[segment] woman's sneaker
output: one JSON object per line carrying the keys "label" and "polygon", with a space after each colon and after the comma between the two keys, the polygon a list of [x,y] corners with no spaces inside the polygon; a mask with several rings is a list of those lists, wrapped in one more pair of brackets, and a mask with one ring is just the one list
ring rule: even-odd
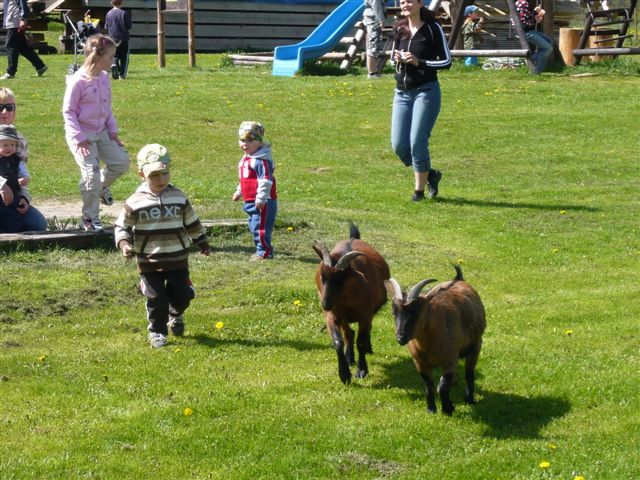
{"label": "woman's sneaker", "polygon": [[184,316],[182,315],[172,316],[174,315],[169,315],[168,327],[173,335],[180,337],[184,335],[185,324],[184,323]]}
{"label": "woman's sneaker", "polygon": [[152,348],[159,348],[164,347],[167,343],[167,336],[160,333],[153,332],[149,332],[148,337],[149,342]]}
{"label": "woman's sneaker", "polygon": [[442,173],[438,170],[430,169],[428,175],[428,192],[429,198],[435,198],[438,193],[438,185],[442,177]]}
{"label": "woman's sneaker", "polygon": [[108,206],[112,205],[114,201],[113,198],[112,194],[109,188],[108,187],[104,187],[101,192],[100,199],[101,197],[101,203]]}

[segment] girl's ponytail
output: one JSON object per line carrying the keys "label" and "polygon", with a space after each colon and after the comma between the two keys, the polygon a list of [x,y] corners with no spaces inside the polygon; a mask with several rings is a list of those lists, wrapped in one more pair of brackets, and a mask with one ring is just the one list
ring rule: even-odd
{"label": "girl's ponytail", "polygon": [[84,68],[88,70],[92,75],[100,72],[94,72],[95,66],[100,58],[101,58],[106,54],[116,49],[116,43],[110,36],[102,34],[96,34],[91,36],[86,40],[84,48],[85,60],[83,64]]}

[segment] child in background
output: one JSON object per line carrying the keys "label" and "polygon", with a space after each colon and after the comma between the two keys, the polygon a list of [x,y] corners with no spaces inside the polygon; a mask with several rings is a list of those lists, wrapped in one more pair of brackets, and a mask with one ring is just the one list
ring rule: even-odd
{"label": "child in background", "polygon": [[[46,230],[47,222],[43,215],[36,209],[30,207],[28,195],[21,183],[25,183],[25,177],[21,176],[20,165],[23,161],[23,157],[18,152],[21,138],[13,125],[0,125],[0,233],[13,233],[37,230]],[[2,105],[3,110],[7,105]]]}
{"label": "child in background", "polygon": [[[111,205],[113,200],[110,188],[114,181],[129,169],[129,156],[118,136],[116,121],[112,111],[111,85],[107,72],[111,67],[116,49],[115,41],[106,35],[97,34],[90,37],[85,44],[85,60],[81,68],[74,74],[68,78],[62,109],[67,143],[81,172],[80,190],[83,202],[82,210],[83,228],[88,231],[100,231],[103,227],[99,216],[100,204]],[[100,170],[99,165],[101,159],[106,167]]]}
{"label": "child in background", "polygon": [[[465,20],[462,29],[465,50],[471,50],[477,47],[477,43],[476,40],[478,40],[484,23],[484,17],[482,17],[477,6],[473,5],[469,5],[464,9]],[[478,66],[478,58],[474,56],[465,57],[465,66]]]}
{"label": "child in background", "polygon": [[125,79],[127,75],[129,60],[129,31],[132,27],[132,21],[130,11],[122,9],[123,0],[111,0],[112,9],[107,12],[105,19],[105,25],[109,35],[117,42],[116,52],[112,66],[112,77],[115,79]]}
{"label": "child in background", "polygon": [[184,332],[184,312],[196,294],[189,277],[188,260],[188,249],[192,242],[198,245],[203,255],[209,255],[210,251],[205,231],[185,194],[170,183],[169,154],[164,145],[150,144],[143,147],[137,156],[139,174],[145,180],[126,201],[123,209],[116,222],[114,232],[116,245],[125,257],[136,256],[141,279],[141,290],[147,299],[148,338],[153,349],[166,345],[169,327],[175,336],[182,336]]}
{"label": "child in background", "polygon": [[248,217],[248,225],[256,246],[256,252],[250,260],[263,260],[273,258],[273,249],[271,243],[271,239],[277,211],[277,203],[276,180],[274,176],[274,163],[271,157],[271,145],[263,142],[264,128],[260,123],[252,121],[244,121],[240,125],[238,134],[239,138],[238,144],[244,153],[238,165],[239,183],[232,197],[233,202],[242,198],[244,202],[243,208]]}

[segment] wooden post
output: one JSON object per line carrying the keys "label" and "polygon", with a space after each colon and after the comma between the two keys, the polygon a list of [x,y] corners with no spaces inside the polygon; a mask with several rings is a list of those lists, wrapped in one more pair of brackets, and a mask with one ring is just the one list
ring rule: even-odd
{"label": "wooden post", "polygon": [[194,0],[187,0],[187,10],[188,32],[188,47],[189,63],[189,67],[196,67],[195,44],[195,33],[194,10]]}
{"label": "wooden post", "polygon": [[[530,50],[529,44],[528,44],[524,30],[517,14],[514,0],[506,0],[509,8],[510,18],[513,24],[517,34],[519,38],[519,42],[522,49]],[[527,56],[527,62],[530,72],[533,72],[534,68],[534,65],[529,56]]]}
{"label": "wooden post", "polygon": [[545,11],[545,14],[543,18],[543,32],[552,38],[553,38],[554,19],[553,0],[542,0],[542,7]]}
{"label": "wooden post", "polygon": [[164,20],[164,12],[165,4],[164,0],[157,0],[157,50],[158,66],[163,69],[166,65],[165,52],[165,43]]}
{"label": "wooden post", "polygon": [[578,28],[560,28],[559,33],[559,49],[564,62],[567,66],[575,66],[576,62],[576,58],[573,54],[573,50],[577,48],[579,43],[582,30]]}

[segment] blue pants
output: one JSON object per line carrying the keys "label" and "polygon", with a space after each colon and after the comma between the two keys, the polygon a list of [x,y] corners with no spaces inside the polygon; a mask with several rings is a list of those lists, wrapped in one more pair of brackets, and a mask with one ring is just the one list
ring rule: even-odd
{"label": "blue pants", "polygon": [[531,57],[531,59],[534,64],[534,72],[538,74],[545,70],[553,53],[553,39],[544,33],[533,30],[525,32],[525,36],[527,41],[530,45],[535,47],[535,51]]}
{"label": "blue pants", "polygon": [[17,233],[27,231],[46,231],[47,227],[47,222],[43,214],[31,205],[26,214],[21,214],[16,210],[18,199],[15,199],[13,203],[9,206],[0,205],[0,233]]}
{"label": "blue pants", "polygon": [[248,217],[248,227],[253,236],[254,242],[256,246],[256,255],[265,258],[273,258],[273,249],[271,243],[272,233],[277,212],[277,200],[269,199],[261,212],[257,209],[254,202],[245,202],[243,208]]}
{"label": "blue pants", "polygon": [[429,140],[431,132],[440,111],[441,95],[439,83],[434,81],[422,85],[414,89],[405,91],[396,89],[394,95],[391,126],[391,141],[393,150],[402,162],[407,166],[413,165],[414,171],[421,173],[427,172],[431,167],[429,151]]}

